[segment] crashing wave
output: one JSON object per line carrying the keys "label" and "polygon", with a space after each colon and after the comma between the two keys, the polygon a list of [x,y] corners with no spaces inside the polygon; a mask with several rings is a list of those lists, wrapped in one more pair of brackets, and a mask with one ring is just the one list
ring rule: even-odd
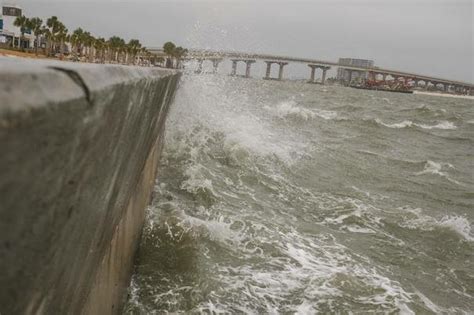
{"label": "crashing wave", "polygon": [[337,117],[337,113],[333,111],[325,110],[310,110],[303,107],[298,106],[295,101],[291,100],[291,101],[282,102],[275,108],[268,106],[263,107],[267,110],[273,112],[277,116],[281,118],[296,118],[301,119],[306,121],[318,117],[322,118],[326,120],[330,120]]}
{"label": "crashing wave", "polygon": [[412,229],[420,229],[426,231],[433,231],[437,229],[443,228],[448,229],[455,233],[463,239],[470,242],[474,242],[474,236],[472,232],[472,225],[467,218],[463,216],[455,215],[446,215],[439,219],[434,218],[430,216],[423,214],[422,209],[418,208],[414,209],[406,208],[399,208],[399,209],[408,213],[412,216],[414,216],[414,218],[409,219],[399,224],[402,227]]}
{"label": "crashing wave", "polygon": [[461,183],[455,180],[450,178],[447,172],[443,172],[442,169],[445,167],[452,169],[454,169],[453,165],[449,163],[439,163],[432,161],[429,160],[425,162],[423,170],[415,174],[417,176],[428,174],[437,175],[445,178],[449,181],[458,185],[461,185]]}

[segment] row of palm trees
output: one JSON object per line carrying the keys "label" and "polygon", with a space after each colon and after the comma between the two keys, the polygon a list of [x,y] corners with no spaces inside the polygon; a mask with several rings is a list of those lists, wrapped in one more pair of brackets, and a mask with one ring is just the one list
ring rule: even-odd
{"label": "row of palm trees", "polygon": [[[123,39],[117,36],[113,36],[108,39],[101,37],[96,37],[81,28],[77,28],[70,34],[65,25],[55,16],[48,18],[45,23],[39,17],[28,18],[23,15],[16,18],[14,24],[21,29],[21,36],[18,42],[18,48],[21,48],[21,43],[25,38],[26,32],[31,32],[35,37],[35,42],[34,49],[37,56],[41,44],[44,43],[44,52],[46,56],[57,55],[62,59],[66,51],[67,43],[71,44],[69,54],[72,59],[81,61],[106,63],[139,64],[147,64],[164,63],[164,58],[157,57],[152,54],[142,45],[138,39],[131,39],[128,43]],[[180,67],[182,58],[186,55],[187,50],[181,47],[177,47],[173,42],[167,42],[163,48],[167,56],[166,61],[166,67]]]}
{"label": "row of palm trees", "polygon": [[[180,46],[177,47],[173,42],[168,42],[163,45],[163,49],[164,53],[168,56],[166,59],[166,67],[169,68],[182,68],[182,61],[183,57],[185,57],[188,52],[188,50]],[[174,60],[177,62],[173,63],[173,61]]]}

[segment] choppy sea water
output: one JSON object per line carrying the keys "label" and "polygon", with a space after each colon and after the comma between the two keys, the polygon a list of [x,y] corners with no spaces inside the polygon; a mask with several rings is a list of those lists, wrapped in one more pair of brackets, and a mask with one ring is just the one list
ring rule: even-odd
{"label": "choppy sea water", "polygon": [[472,314],[474,307],[474,100],[356,90],[348,88],[203,75],[184,78],[167,122],[165,144],[156,185],[154,202],[150,207],[125,313],[136,314],[187,313],[194,314],[302,314],[331,313]]}

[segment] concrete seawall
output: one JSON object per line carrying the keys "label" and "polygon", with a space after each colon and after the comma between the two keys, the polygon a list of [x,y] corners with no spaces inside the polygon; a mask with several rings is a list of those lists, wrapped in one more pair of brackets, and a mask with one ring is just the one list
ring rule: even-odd
{"label": "concrete seawall", "polygon": [[55,62],[21,61],[0,58],[0,314],[110,314],[119,312],[129,281],[134,257],[144,219],[144,211],[151,197],[161,148],[166,115],[178,84],[179,74],[169,71],[147,68],[75,64]]}

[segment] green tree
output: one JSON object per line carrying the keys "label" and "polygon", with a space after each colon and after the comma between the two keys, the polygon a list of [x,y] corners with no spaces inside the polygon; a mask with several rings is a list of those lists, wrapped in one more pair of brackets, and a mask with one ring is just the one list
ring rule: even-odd
{"label": "green tree", "polygon": [[63,25],[61,25],[57,34],[56,33],[56,38],[59,42],[59,49],[60,57],[63,58],[64,54],[65,43],[69,42],[70,38],[69,34],[68,33],[68,29]]}
{"label": "green tree", "polygon": [[119,60],[119,55],[121,48],[122,50],[122,46],[124,43],[123,39],[117,36],[113,36],[108,40],[108,44],[110,48],[109,50],[110,56],[110,61],[118,62]]}
{"label": "green tree", "polygon": [[142,45],[138,39],[131,39],[128,44],[129,54],[130,54],[134,64],[136,63],[137,53],[138,55],[142,47]]}
{"label": "green tree", "polygon": [[84,40],[84,30],[81,28],[76,28],[71,35],[71,41],[72,49],[75,55],[78,55],[80,58],[82,55],[82,47]]}
{"label": "green tree", "polygon": [[65,29],[66,29],[64,25],[56,16],[51,16],[53,17],[48,18],[46,24],[49,29],[50,33],[51,46],[53,50],[53,52],[57,53],[57,42],[61,40],[61,39],[64,35],[62,34]]}
{"label": "green tree", "polygon": [[175,59],[177,60],[176,65],[177,68],[181,68],[182,60],[183,57],[187,54],[188,50],[183,48],[183,47],[180,46],[175,48],[172,54]]}
{"label": "green tree", "polygon": [[36,55],[38,55],[38,51],[40,43],[40,35],[44,34],[43,33],[43,27],[42,29],[43,21],[43,20],[37,17],[36,17],[29,19],[29,26],[33,33],[36,39],[35,52]]}
{"label": "green tree", "polygon": [[171,42],[167,42],[163,45],[163,49],[164,53],[168,56],[166,60],[166,67],[168,68],[172,68],[173,66],[173,59],[172,59],[174,51],[176,47],[177,46],[173,43]]}
{"label": "green tree", "polygon": [[30,22],[28,18],[26,16],[22,15],[16,18],[13,25],[20,28],[21,35],[19,39],[18,46],[18,48],[21,48],[21,41],[23,40],[24,36],[24,35],[28,29]]}
{"label": "green tree", "polygon": [[44,53],[47,57],[48,55],[49,57],[52,44],[52,35],[50,29],[44,26],[43,26],[41,30],[41,32],[45,38],[46,40],[46,45]]}
{"label": "green tree", "polygon": [[99,62],[102,63],[104,62],[104,55],[106,47],[107,47],[106,42],[104,38],[96,38],[94,42],[94,47],[96,55],[96,58],[99,58]]}
{"label": "green tree", "polygon": [[83,41],[84,45],[86,48],[86,53],[87,59],[89,62],[93,61],[94,57],[94,47],[95,37],[89,32],[84,32],[83,37]]}

